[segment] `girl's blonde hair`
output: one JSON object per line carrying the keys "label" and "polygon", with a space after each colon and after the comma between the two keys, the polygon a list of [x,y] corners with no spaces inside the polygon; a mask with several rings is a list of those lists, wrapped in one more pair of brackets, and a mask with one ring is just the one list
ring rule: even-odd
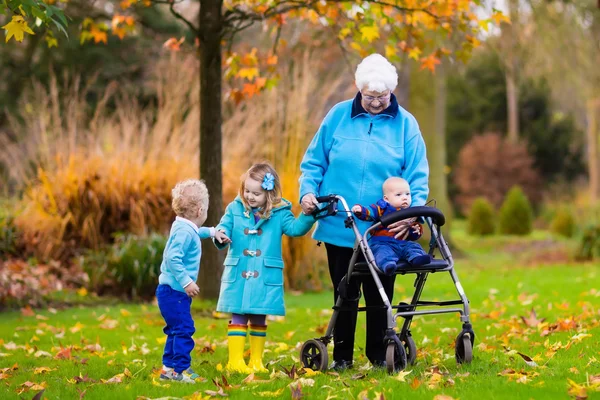
{"label": "girl's blonde hair", "polygon": [[172,190],[172,207],[177,216],[189,219],[194,218],[197,214],[200,208],[207,210],[209,203],[209,196],[207,188],[203,180],[189,179],[179,182]]}
{"label": "girl's blonde hair", "polygon": [[262,184],[265,176],[269,172],[274,178],[274,186],[272,190],[263,189],[266,193],[266,203],[264,208],[258,211],[258,215],[263,219],[269,218],[273,207],[281,203],[282,193],[280,179],[274,168],[269,163],[258,163],[251,166],[241,178],[241,183],[239,191],[239,196],[246,210],[251,210],[251,208],[244,198],[245,184],[246,179],[250,178],[259,182]]}

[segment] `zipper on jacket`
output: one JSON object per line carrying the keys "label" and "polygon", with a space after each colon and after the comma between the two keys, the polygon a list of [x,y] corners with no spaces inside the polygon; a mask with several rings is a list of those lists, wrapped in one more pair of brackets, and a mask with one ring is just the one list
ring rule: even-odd
{"label": "zipper on jacket", "polygon": [[371,133],[372,127],[373,125],[373,121],[371,120],[368,132],[368,135],[372,134]]}

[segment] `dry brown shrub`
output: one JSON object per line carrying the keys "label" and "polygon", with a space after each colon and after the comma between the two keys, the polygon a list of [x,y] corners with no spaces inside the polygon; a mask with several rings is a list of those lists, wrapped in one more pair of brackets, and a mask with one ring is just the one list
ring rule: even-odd
{"label": "dry brown shrub", "polygon": [[522,188],[534,207],[538,204],[541,198],[541,184],[539,175],[533,166],[534,160],[529,154],[524,143],[512,144],[496,133],[489,133],[476,136],[461,149],[454,181],[460,190],[456,200],[462,211],[466,214],[477,197],[485,197],[496,209],[500,207],[506,194],[515,184]]}

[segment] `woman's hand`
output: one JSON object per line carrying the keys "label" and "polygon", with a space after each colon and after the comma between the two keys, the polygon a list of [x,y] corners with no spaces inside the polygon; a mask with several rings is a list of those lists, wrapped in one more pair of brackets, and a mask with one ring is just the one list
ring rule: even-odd
{"label": "woman's hand", "polygon": [[388,227],[389,231],[396,234],[394,238],[401,240],[405,240],[408,236],[411,225],[416,221],[416,217],[402,220],[389,225]]}
{"label": "woman's hand", "polygon": [[319,203],[318,202],[314,194],[313,193],[309,193],[305,195],[304,195],[301,201],[301,207],[305,215],[310,215],[317,207]]}

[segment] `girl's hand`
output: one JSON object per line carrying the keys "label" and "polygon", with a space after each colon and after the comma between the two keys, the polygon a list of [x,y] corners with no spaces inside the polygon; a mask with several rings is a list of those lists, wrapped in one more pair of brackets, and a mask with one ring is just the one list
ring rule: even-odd
{"label": "girl's hand", "polygon": [[215,238],[218,242],[222,244],[225,243],[231,243],[231,239],[222,231],[218,230],[215,234]]}
{"label": "girl's hand", "polygon": [[360,214],[361,212],[361,206],[359,205],[354,205],[351,210],[354,214]]}

